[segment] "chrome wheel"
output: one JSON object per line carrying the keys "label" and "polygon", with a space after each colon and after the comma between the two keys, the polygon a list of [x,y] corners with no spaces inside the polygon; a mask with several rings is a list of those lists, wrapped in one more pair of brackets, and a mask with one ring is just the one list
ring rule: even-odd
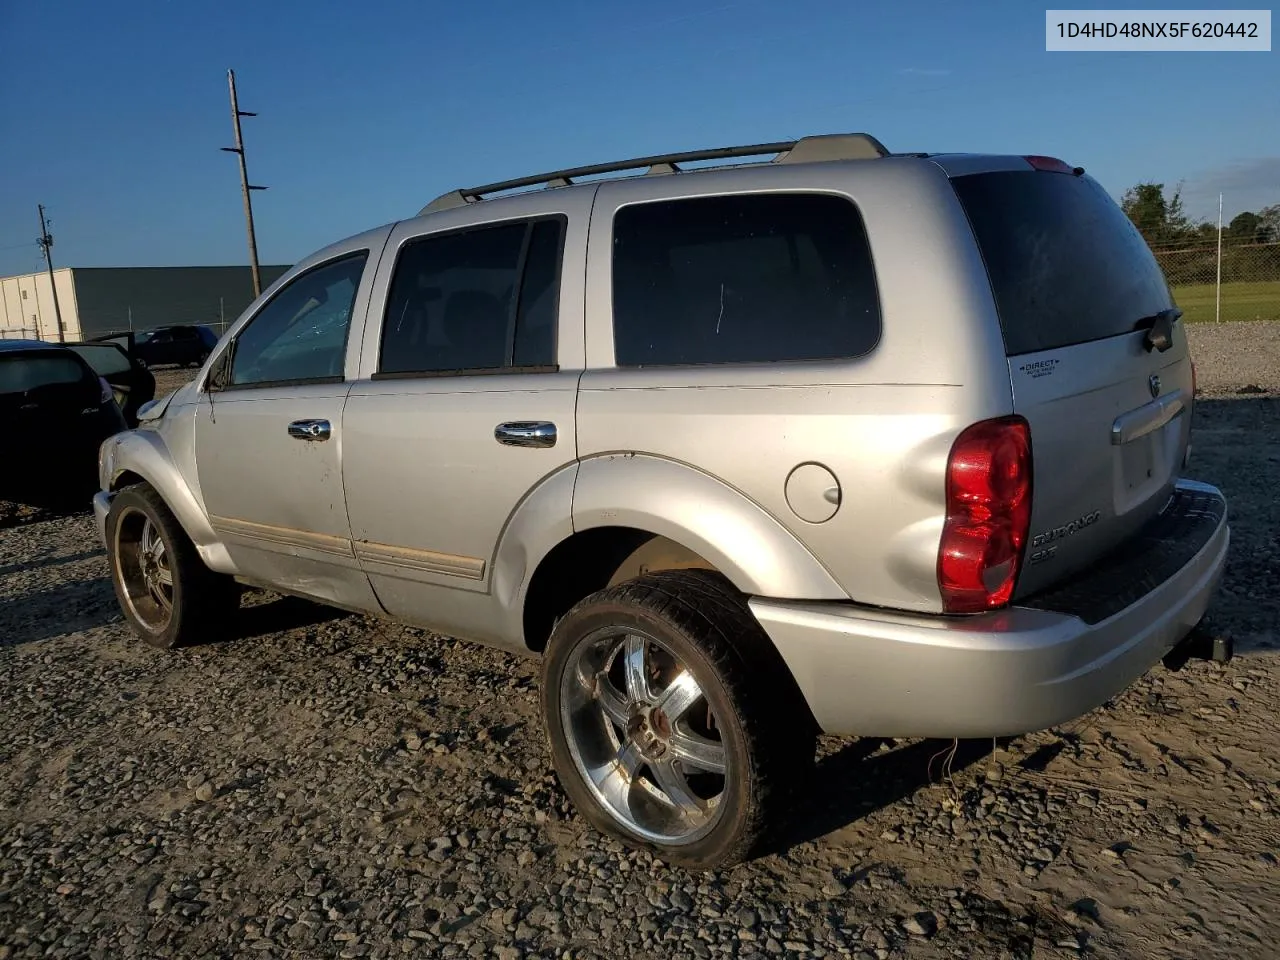
{"label": "chrome wheel", "polygon": [[173,574],[165,544],[156,524],[141,510],[129,508],[122,512],[117,523],[114,547],[116,574],[122,587],[124,597],[134,618],[147,630],[160,634],[167,628],[173,613],[174,591]]}
{"label": "chrome wheel", "polygon": [[721,813],[728,777],[728,753],[720,734],[721,725],[693,672],[665,644],[637,630],[607,626],[583,637],[569,656],[560,691],[561,720],[570,754],[587,787],[606,812],[630,832],[656,844],[675,845],[693,843],[713,829]]}

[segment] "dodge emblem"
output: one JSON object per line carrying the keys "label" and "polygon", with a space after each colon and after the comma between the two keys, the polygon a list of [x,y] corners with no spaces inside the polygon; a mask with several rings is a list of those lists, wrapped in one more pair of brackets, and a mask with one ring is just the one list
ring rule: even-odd
{"label": "dodge emblem", "polygon": [[1158,397],[1161,389],[1161,380],[1159,376],[1153,373],[1149,378],[1148,382],[1150,393],[1153,398]]}

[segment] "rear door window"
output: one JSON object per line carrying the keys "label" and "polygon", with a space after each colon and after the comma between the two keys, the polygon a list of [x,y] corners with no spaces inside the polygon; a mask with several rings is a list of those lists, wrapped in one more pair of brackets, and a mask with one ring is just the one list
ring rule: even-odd
{"label": "rear door window", "polygon": [[1008,355],[1027,354],[1111,337],[1135,331],[1137,323],[1170,307],[1173,301],[1166,280],[1145,241],[1118,206],[1092,178],[1040,171],[983,173],[953,178],[952,182],[971,223],[990,278]]}
{"label": "rear door window", "polygon": [[405,243],[395,265],[383,326],[378,376],[418,376],[506,370],[541,371],[555,368],[560,266],[566,220],[561,216],[506,222],[427,236]]}
{"label": "rear door window", "polygon": [[866,232],[859,211],[848,199],[826,194],[777,193],[692,198],[624,206],[614,215],[613,286],[615,361],[619,366],[739,363],[854,358],[870,352],[879,340],[881,319],[877,288]]}

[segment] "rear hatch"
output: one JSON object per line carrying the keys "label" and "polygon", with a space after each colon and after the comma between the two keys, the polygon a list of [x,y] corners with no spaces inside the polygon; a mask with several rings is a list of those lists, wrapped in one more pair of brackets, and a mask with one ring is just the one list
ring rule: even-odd
{"label": "rear hatch", "polygon": [[[1002,327],[1015,411],[1029,422],[1034,473],[1030,529],[1014,599],[1032,594],[1083,568],[1118,546],[1165,507],[1187,451],[1193,398],[1193,374],[1182,322],[1173,322],[1171,290],[1147,245],[1119,207],[1092,178],[1052,162],[1018,171],[986,172],[953,177],[952,183],[968,215],[987,268]],[[1161,350],[1150,343],[1163,331],[1169,335]]]}

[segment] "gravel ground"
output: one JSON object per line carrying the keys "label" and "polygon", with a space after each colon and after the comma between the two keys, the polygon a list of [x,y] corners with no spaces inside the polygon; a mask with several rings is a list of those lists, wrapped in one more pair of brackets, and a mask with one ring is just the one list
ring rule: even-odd
{"label": "gravel ground", "polygon": [[692,876],[602,839],[572,813],[554,780],[536,717],[536,664],[451,639],[265,595],[250,595],[226,642],[165,654],[136,642],[120,620],[89,518],[9,510],[0,522],[0,826],[0,957],[398,957],[590,958],[751,956],[1240,958],[1273,956],[1280,936],[1280,652],[1280,510],[1273,490],[1280,466],[1280,324],[1191,327],[1203,397],[1196,414],[1192,474],[1222,486],[1231,500],[1234,541],[1228,575],[1204,629],[1234,636],[1239,656],[1227,666],[1196,662],[1173,674],[1159,666],[1113,702],[1068,726],[1001,744],[824,740],[814,791],[778,852],[729,872]]}
{"label": "gravel ground", "polygon": [[189,382],[198,371],[187,368],[167,366],[151,369],[156,382],[155,397],[159,399],[188,382]]}
{"label": "gravel ground", "polygon": [[1189,339],[1198,374],[1198,390],[1202,395],[1212,397],[1264,395],[1280,396],[1280,321],[1249,321],[1218,324],[1200,323],[1187,325]]}

